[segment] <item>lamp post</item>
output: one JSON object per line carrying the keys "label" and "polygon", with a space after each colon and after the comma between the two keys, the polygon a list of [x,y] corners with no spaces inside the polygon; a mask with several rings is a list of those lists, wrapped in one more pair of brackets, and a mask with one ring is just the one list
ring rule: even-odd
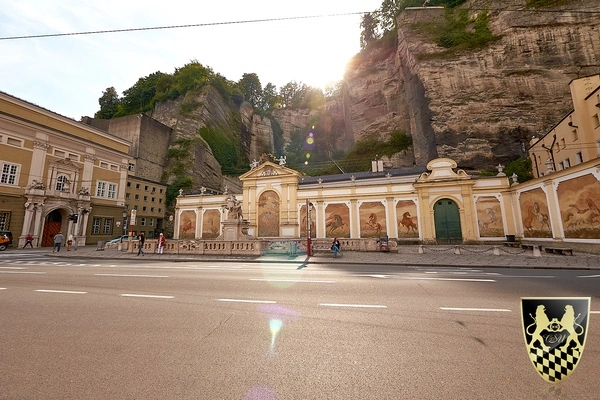
{"label": "lamp post", "polygon": [[[128,211],[129,210],[125,209],[122,211],[123,223],[122,221],[123,227],[123,231],[122,236],[128,235],[127,234],[127,221]],[[122,237],[121,240],[122,242]]]}
{"label": "lamp post", "polygon": [[311,239],[311,213],[313,204],[307,199],[306,201],[306,205],[307,219],[306,217],[307,225],[306,229],[307,235],[307,256],[312,256]]}

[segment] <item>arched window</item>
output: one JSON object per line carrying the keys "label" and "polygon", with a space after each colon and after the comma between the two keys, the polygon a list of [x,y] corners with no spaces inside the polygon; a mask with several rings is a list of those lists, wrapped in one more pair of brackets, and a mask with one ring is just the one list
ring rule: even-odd
{"label": "arched window", "polygon": [[56,180],[56,183],[55,190],[59,191],[68,190],[69,185],[70,181],[66,175],[59,175]]}

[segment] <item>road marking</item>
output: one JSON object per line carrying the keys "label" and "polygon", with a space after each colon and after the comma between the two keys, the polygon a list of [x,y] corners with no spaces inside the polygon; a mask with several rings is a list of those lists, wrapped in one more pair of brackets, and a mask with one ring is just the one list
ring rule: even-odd
{"label": "road marking", "polygon": [[579,278],[595,278],[600,277],[600,275],[585,275],[581,276],[576,276]]}
{"label": "road marking", "polygon": [[0,290],[6,290],[8,288],[0,288]]}
{"label": "road marking", "polygon": [[355,274],[349,276],[358,277],[364,277],[381,278],[383,279],[393,277],[392,275],[374,274]]}
{"label": "road marking", "polygon": [[50,293],[54,293],[73,294],[87,294],[87,292],[77,291],[72,291],[56,290],[38,289],[40,290],[35,290],[35,292]]}
{"label": "road marking", "polygon": [[24,267],[0,267],[0,269],[7,269],[18,270],[22,270],[26,268]]}
{"label": "road marking", "polygon": [[340,307],[361,308],[387,308],[387,306],[383,305],[378,305],[358,304],[347,304],[327,303],[321,303],[320,306],[331,307]]}
{"label": "road marking", "polygon": [[218,301],[225,302],[233,302],[248,303],[252,303],[271,304],[275,304],[276,302],[277,301],[265,300],[254,300],[236,299],[218,299]]}
{"label": "road marking", "polygon": [[468,308],[448,307],[440,307],[441,310],[450,311],[473,311],[494,312],[511,312],[511,310],[509,309],[498,309],[478,308]]}
{"label": "road marking", "polygon": [[414,277],[404,277],[401,279],[414,280],[426,280],[447,281],[456,281],[477,282],[496,282],[496,280],[491,279],[487,279],[465,278],[436,278]]}
{"label": "road marking", "polygon": [[150,298],[169,299],[173,299],[174,297],[175,296],[161,295],[152,295],[134,294],[120,294],[120,296],[125,297],[129,297],[146,298]]}
{"label": "road marking", "polygon": [[25,271],[0,271],[0,273],[9,274],[46,274],[46,272]]}
{"label": "road marking", "polygon": [[590,314],[600,314],[600,311],[590,311]]}
{"label": "road marking", "polygon": [[335,283],[335,281],[327,280],[309,280],[287,279],[267,279],[251,278],[248,280],[253,281],[271,282],[302,283]]}
{"label": "road marking", "polygon": [[96,276],[120,277],[138,277],[157,278],[169,278],[169,276],[159,275],[151,275],[131,274],[93,274]]}

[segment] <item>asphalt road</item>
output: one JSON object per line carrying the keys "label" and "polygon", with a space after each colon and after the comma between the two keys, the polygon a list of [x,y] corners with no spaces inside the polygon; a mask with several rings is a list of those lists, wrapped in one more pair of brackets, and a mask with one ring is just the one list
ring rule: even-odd
{"label": "asphalt road", "polygon": [[[0,259],[0,399],[462,399],[592,399],[600,393],[600,340],[598,271],[389,266],[381,265],[309,264],[226,262],[167,262],[140,260],[57,259],[40,254],[14,255]],[[548,384],[537,375],[528,359],[523,338],[519,298],[534,296],[592,296],[592,311],[585,350],[575,373],[559,384]]]}

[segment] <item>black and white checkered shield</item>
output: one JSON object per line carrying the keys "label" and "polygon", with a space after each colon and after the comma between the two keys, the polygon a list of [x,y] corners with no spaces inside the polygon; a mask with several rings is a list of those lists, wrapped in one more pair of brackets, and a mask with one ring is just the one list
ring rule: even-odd
{"label": "black and white checkered shield", "polygon": [[548,382],[557,383],[565,379],[572,374],[581,358],[584,348],[589,319],[590,297],[568,298],[535,298],[521,298],[521,314],[525,343],[530,360],[535,370]]}

